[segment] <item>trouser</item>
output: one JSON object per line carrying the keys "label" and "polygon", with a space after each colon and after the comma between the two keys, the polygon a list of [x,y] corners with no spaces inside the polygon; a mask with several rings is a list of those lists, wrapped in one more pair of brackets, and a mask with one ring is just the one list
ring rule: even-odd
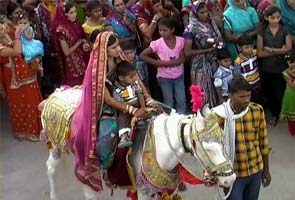
{"label": "trouser", "polygon": [[268,104],[271,114],[275,117],[279,118],[281,110],[281,107],[285,89],[286,87],[286,83],[284,79],[282,74],[277,74],[262,72],[261,75],[262,81],[263,93],[266,95]]}
{"label": "trouser", "polygon": [[[231,193],[228,199],[226,200],[258,200],[260,189],[261,182],[261,178],[262,172],[259,172],[257,173],[247,177],[238,177],[234,183]],[[228,189],[226,189],[225,192],[226,194],[228,191]]]}
{"label": "trouser", "polygon": [[171,107],[174,107],[174,100],[175,98],[176,106],[176,111],[181,114],[185,114],[186,112],[186,99],[185,90],[184,79],[184,75],[183,75],[178,78],[174,79],[160,78],[158,78],[158,82],[162,92],[164,100],[164,104],[165,104]]}
{"label": "trouser", "polygon": [[251,102],[258,103],[256,104],[264,105],[263,96],[262,98],[261,91],[261,87],[257,87],[259,88],[252,89],[251,92]]}

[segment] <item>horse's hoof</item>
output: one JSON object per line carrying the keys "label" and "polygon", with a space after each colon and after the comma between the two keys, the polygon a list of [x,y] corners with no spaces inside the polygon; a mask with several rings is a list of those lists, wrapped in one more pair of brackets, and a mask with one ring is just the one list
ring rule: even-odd
{"label": "horse's hoof", "polygon": [[50,200],[57,200],[59,199],[55,196],[57,195],[50,194]]}

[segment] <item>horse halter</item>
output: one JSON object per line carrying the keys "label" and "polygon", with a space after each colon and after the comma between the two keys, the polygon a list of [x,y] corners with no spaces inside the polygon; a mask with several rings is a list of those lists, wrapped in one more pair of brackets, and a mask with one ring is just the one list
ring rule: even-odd
{"label": "horse halter", "polygon": [[217,116],[214,114],[208,114],[204,119],[205,126],[204,130],[197,131],[196,124],[197,122],[195,117],[192,118],[192,122],[191,127],[192,131],[191,133],[190,142],[192,147],[191,150],[193,154],[199,161],[202,165],[205,170],[203,174],[202,180],[206,183],[211,183],[212,181],[216,182],[216,176],[222,176],[224,177],[232,175],[234,173],[232,164],[229,158],[223,153],[225,160],[223,163],[216,164],[212,161],[207,151],[204,147],[202,143],[205,142],[215,142],[219,143],[222,147],[223,152],[225,152],[225,147],[223,139],[223,130],[219,127],[218,122]]}
{"label": "horse halter", "polygon": [[[229,176],[233,174],[233,168],[230,159],[227,158],[227,156],[223,155],[226,159],[225,161],[217,165],[211,160],[208,153],[201,142],[208,142],[215,141],[222,145],[223,153],[225,150],[223,140],[223,130],[219,126],[217,122],[217,115],[210,115],[207,117],[205,117],[205,126],[204,130],[197,132],[196,126],[197,120],[195,116],[184,117],[179,120],[177,128],[178,136],[181,140],[182,149],[184,153],[189,153],[201,164],[203,169],[206,169],[202,172],[202,176],[201,178],[204,183],[215,183],[218,176]],[[165,121],[165,134],[170,147],[174,152],[180,162],[182,159],[177,155],[177,151],[172,145],[168,136],[167,119]],[[188,131],[184,131],[187,124],[191,130]]]}

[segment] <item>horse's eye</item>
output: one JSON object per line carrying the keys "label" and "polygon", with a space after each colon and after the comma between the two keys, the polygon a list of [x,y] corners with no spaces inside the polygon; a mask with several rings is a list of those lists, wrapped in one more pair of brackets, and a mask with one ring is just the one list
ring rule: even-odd
{"label": "horse's eye", "polygon": [[204,149],[208,152],[212,152],[212,150],[210,149]]}

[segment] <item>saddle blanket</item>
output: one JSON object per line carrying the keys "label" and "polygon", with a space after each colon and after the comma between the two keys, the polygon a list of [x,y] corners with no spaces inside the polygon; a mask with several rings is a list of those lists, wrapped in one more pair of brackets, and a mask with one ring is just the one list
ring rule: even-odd
{"label": "saddle blanket", "polygon": [[67,89],[58,89],[51,95],[49,97],[46,101],[43,109],[41,115],[41,120],[43,128],[45,129],[48,135],[48,140],[54,148],[64,148],[67,143],[70,136],[70,127],[72,118],[82,94],[82,91],[80,87],[74,87]]}

